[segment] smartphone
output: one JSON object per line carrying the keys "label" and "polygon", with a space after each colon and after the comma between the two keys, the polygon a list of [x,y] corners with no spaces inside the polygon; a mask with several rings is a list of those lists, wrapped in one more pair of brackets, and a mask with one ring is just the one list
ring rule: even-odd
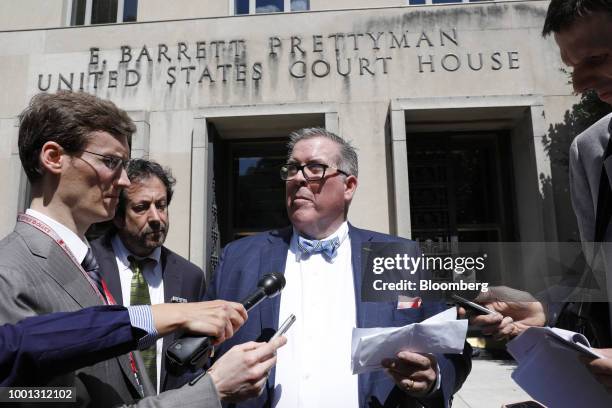
{"label": "smartphone", "polygon": [[296,319],[295,315],[291,314],[282,324],[277,331],[271,338],[269,341],[271,341],[282,335],[286,333],[287,331],[295,321]]}
{"label": "smartphone", "polygon": [[480,315],[495,314],[496,312],[489,309],[481,305],[474,302],[468,300],[458,295],[454,294],[450,296],[456,303],[464,308],[468,311]]}

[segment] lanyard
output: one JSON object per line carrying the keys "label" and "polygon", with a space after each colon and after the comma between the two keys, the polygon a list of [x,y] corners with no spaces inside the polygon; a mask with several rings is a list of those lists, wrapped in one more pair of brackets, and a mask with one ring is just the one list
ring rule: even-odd
{"label": "lanyard", "polygon": [[91,279],[76,258],[63,239],[50,227],[42,221],[25,213],[18,214],[17,221],[27,224],[37,229],[52,239],[66,254],[81,272],[100,299],[106,304],[114,305],[116,303],[104,280],[102,280],[102,283],[104,294],[100,292],[97,286]]}

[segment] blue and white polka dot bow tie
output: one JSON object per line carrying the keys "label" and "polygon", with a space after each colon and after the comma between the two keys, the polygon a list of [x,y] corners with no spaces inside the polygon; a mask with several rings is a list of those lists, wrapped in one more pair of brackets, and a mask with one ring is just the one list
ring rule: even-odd
{"label": "blue and white polka dot bow tie", "polygon": [[298,246],[301,252],[306,255],[311,255],[315,253],[321,253],[330,261],[334,259],[337,254],[337,249],[340,245],[340,241],[338,237],[333,238],[328,240],[309,240],[298,235]]}

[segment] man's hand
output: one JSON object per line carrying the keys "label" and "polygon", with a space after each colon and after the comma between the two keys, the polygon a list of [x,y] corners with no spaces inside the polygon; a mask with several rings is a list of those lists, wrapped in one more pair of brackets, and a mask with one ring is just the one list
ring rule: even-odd
{"label": "man's hand", "polygon": [[[513,337],[518,335],[529,327],[536,326],[540,327],[545,325],[546,318],[542,304],[533,297],[529,293],[503,286],[498,287],[490,287],[488,292],[481,293],[476,297],[475,301],[489,309],[497,312],[497,314],[469,316],[470,324],[482,327],[483,334],[488,335],[492,335],[498,339]],[[467,314],[464,308],[458,306],[458,312],[459,316],[464,316]]]}
{"label": "man's hand", "polygon": [[248,317],[245,308],[239,303],[216,300],[215,301],[186,303],[168,303],[153,305],[152,309],[155,326],[161,336],[177,330],[183,330],[190,333],[210,336],[214,338],[214,345],[218,344],[231,337],[244,323]]}
{"label": "man's hand", "polygon": [[262,343],[250,342],[232,347],[229,351],[219,358],[208,371],[222,401],[227,402],[237,402],[260,395],[263,389],[270,371],[276,362],[276,350],[286,344],[285,336],[281,336],[269,343]]}
{"label": "man's hand", "polygon": [[591,359],[591,358],[581,356],[580,359],[586,366],[589,371],[593,374],[597,381],[604,385],[608,392],[612,394],[612,349],[593,349],[599,354],[600,354],[606,358]]}
{"label": "man's hand", "polygon": [[418,397],[426,396],[431,390],[437,379],[437,361],[433,355],[415,353],[403,350],[398,353],[395,359],[386,359],[382,361],[382,365],[387,369],[386,371],[393,379],[397,386],[405,392],[413,396]]}

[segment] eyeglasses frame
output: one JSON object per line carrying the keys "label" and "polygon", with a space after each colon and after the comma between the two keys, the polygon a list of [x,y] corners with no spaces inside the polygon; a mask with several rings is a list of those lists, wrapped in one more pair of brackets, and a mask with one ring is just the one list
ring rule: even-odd
{"label": "eyeglasses frame", "polygon": [[117,171],[120,167],[126,170],[129,162],[129,159],[124,159],[118,156],[109,155],[105,155],[87,150],[83,149],[82,152],[84,152],[100,157],[104,158],[108,160],[112,160],[118,164],[111,168],[107,164],[103,162],[103,163],[108,169],[113,171]]}
{"label": "eyeglasses frame", "polygon": [[[335,166],[321,163],[308,163],[301,165],[294,163],[287,163],[280,167],[291,166],[295,167],[297,171],[293,177],[285,179],[281,178],[284,181],[290,181],[294,179],[299,171],[301,171],[303,176],[306,181],[319,181],[325,178],[327,169],[330,168],[335,169],[337,173],[342,174],[348,177],[350,174],[342,170]],[[323,172],[320,178],[309,178],[306,174],[304,170],[307,167],[312,165],[319,166],[323,166]]]}

